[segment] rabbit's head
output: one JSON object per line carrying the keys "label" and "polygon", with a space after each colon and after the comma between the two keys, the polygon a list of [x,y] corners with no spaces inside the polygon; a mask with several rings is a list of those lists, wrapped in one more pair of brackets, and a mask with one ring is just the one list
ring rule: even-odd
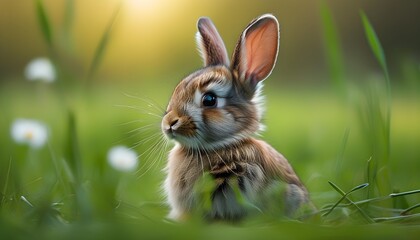
{"label": "rabbit's head", "polygon": [[267,14],[254,20],[245,28],[238,41],[230,63],[225,46],[217,30],[209,18],[200,18],[198,22],[197,42],[204,62],[204,68],[194,72],[181,81],[175,89],[169,103],[161,124],[162,130],[167,137],[178,142],[184,147],[198,149],[214,149],[231,144],[253,135],[263,126],[260,122],[263,112],[262,99],[260,95],[261,82],[270,75],[276,61],[279,43],[279,24],[274,16]]}

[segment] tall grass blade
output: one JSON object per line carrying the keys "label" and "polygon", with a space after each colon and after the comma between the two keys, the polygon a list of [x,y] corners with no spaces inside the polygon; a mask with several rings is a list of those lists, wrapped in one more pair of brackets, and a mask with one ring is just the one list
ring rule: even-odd
{"label": "tall grass blade", "polygon": [[347,144],[350,132],[350,130],[348,127],[345,131],[343,138],[336,161],[336,168],[335,166],[336,177],[338,177],[340,173],[341,168],[341,164],[342,164],[344,158],[344,154]]}
{"label": "tall grass blade", "polygon": [[330,72],[330,78],[333,84],[339,92],[342,95],[346,94],[345,89],[344,70],[344,66],[341,47],[339,37],[335,23],[330,9],[324,0],[321,6],[321,14],[323,31],[324,43],[325,48]]}
{"label": "tall grass blade", "polygon": [[386,134],[388,147],[388,152],[390,147],[390,131],[391,103],[391,88],[389,74],[387,65],[384,51],[375,31],[368,18],[365,13],[362,11],[360,12],[365,32],[366,37],[374,55],[376,59],[379,63],[384,73],[386,81],[387,95],[387,112],[385,129],[384,130]]}
{"label": "tall grass blade", "polygon": [[118,16],[121,10],[121,8],[122,4],[120,3],[121,4],[117,7],[112,16],[105,31],[102,36],[96,49],[89,69],[88,74],[88,79],[90,80],[96,72],[99,66],[103,59],[105,53],[109,44],[112,35],[112,31],[115,25]]}
{"label": "tall grass blade", "polygon": [[78,140],[77,135],[77,130],[75,118],[73,111],[69,111],[68,116],[68,137],[67,146],[66,151],[67,149],[67,157],[66,159],[75,179],[76,183],[80,183],[82,175],[81,162],[81,156],[79,148]]}
{"label": "tall grass blade", "polygon": [[[51,144],[49,142],[48,144],[48,148],[51,160],[54,167],[55,175],[56,180],[57,180],[60,185],[60,189],[61,188],[65,191],[63,192],[68,192],[67,186],[64,181],[62,172],[63,168],[63,166],[59,163],[61,163],[54,152],[54,150]],[[70,181],[73,182],[75,181]]]}
{"label": "tall grass blade", "polygon": [[372,50],[374,55],[379,63],[386,76],[388,76],[388,69],[387,67],[385,55],[381,44],[374,29],[365,13],[362,10],[360,14],[361,16],[363,25],[365,32],[365,34],[371,49]]}
{"label": "tall grass blade", "polygon": [[66,0],[64,13],[62,29],[63,38],[65,46],[70,49],[72,48],[71,37],[71,30],[73,26],[74,20],[75,5],[74,0]]}
{"label": "tall grass blade", "polygon": [[7,192],[9,183],[9,179],[11,170],[12,159],[10,156],[8,168],[5,181],[2,194],[2,198],[0,206],[3,206],[7,200]]}
{"label": "tall grass blade", "polygon": [[[373,162],[372,157],[370,157],[367,162],[366,177],[366,181],[373,186],[375,186],[376,182],[375,183],[376,177],[376,171],[377,173],[376,166],[377,168],[376,163],[377,162]],[[371,191],[371,189],[368,189],[367,193],[367,197],[368,199],[372,197],[370,196],[373,195],[373,187]]]}
{"label": "tall grass blade", "polygon": [[381,179],[378,179],[377,184],[380,191],[382,189],[386,191],[390,189],[389,186],[390,185],[389,174],[387,167],[390,157],[391,145],[390,141],[391,123],[391,86],[388,68],[384,51],[377,35],[373,27],[365,13],[361,10],[360,14],[365,32],[366,37],[371,49],[383,72],[385,77],[386,83],[387,100],[386,105],[386,112],[384,120],[380,111],[379,104],[377,104],[376,109],[379,113],[380,119],[378,119],[381,124],[381,129],[379,130],[383,132],[384,142],[384,154],[382,164],[378,166],[378,169],[383,169],[381,176]]}
{"label": "tall grass blade", "polygon": [[73,185],[73,189],[76,199],[76,207],[75,211],[80,213],[80,216],[83,221],[87,221],[91,219],[91,205],[86,191],[83,187],[82,182],[82,163],[78,140],[76,122],[74,114],[72,111],[69,111],[68,116],[68,132],[67,155],[67,162],[70,167],[72,174],[75,178]]}
{"label": "tall grass blade", "polygon": [[50,48],[52,47],[53,41],[53,36],[50,22],[45,9],[44,5],[43,0],[36,0],[36,9],[38,21],[40,27],[44,38]]}

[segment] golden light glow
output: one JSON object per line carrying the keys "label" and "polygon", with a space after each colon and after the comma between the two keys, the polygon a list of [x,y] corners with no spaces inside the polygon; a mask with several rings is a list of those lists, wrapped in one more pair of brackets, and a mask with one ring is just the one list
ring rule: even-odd
{"label": "golden light glow", "polygon": [[138,14],[145,14],[150,15],[157,14],[159,9],[160,8],[161,8],[165,1],[163,0],[125,0],[127,1],[123,4],[126,5],[126,9],[131,12],[135,12]]}

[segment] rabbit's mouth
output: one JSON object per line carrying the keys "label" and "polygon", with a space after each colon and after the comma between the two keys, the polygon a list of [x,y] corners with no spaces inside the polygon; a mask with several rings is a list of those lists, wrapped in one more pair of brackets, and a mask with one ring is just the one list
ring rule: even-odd
{"label": "rabbit's mouth", "polygon": [[163,131],[165,135],[166,136],[170,139],[175,139],[175,134],[173,130],[171,129],[164,129]]}
{"label": "rabbit's mouth", "polygon": [[183,142],[183,140],[191,138],[195,135],[196,131],[196,127],[194,123],[191,119],[190,117],[180,117],[175,115],[170,112],[169,113],[165,115],[162,121],[162,125],[161,127],[164,134],[170,139]]}
{"label": "rabbit's mouth", "polygon": [[196,135],[190,136],[188,136],[181,132],[177,130],[169,129],[163,129],[163,131],[165,135],[168,139],[173,140],[180,144],[180,145],[184,147],[196,149],[200,149],[203,148],[203,144],[199,141],[201,140],[197,138]]}

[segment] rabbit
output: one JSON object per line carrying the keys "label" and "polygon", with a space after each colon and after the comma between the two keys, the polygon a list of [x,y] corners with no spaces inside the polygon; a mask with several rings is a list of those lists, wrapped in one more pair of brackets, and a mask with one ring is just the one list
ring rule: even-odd
{"label": "rabbit", "polygon": [[231,63],[224,44],[215,26],[209,18],[201,17],[198,21],[196,39],[204,64],[203,68],[194,72],[182,80],[175,88],[161,123],[161,130],[167,138],[174,141],[175,145],[169,154],[166,169],[166,177],[163,186],[170,209],[168,218],[181,221],[191,216],[199,205],[195,186],[205,172],[210,175],[215,187],[211,195],[211,207],[205,215],[211,219],[229,220],[234,221],[243,219],[250,211],[239,203],[234,189],[237,185],[241,194],[250,203],[263,211],[272,211],[264,208],[265,204],[261,197],[274,185],[284,183],[286,187],[283,199],[275,199],[279,204],[284,203],[284,215],[292,217],[301,205],[310,201],[308,192],[285,157],[264,141],[256,138],[259,132],[264,129],[261,119],[264,111],[264,99],[261,94],[262,82],[271,74],[277,59],[279,44],[279,25],[277,20],[272,14],[265,14],[251,21],[242,33],[235,48]]}

